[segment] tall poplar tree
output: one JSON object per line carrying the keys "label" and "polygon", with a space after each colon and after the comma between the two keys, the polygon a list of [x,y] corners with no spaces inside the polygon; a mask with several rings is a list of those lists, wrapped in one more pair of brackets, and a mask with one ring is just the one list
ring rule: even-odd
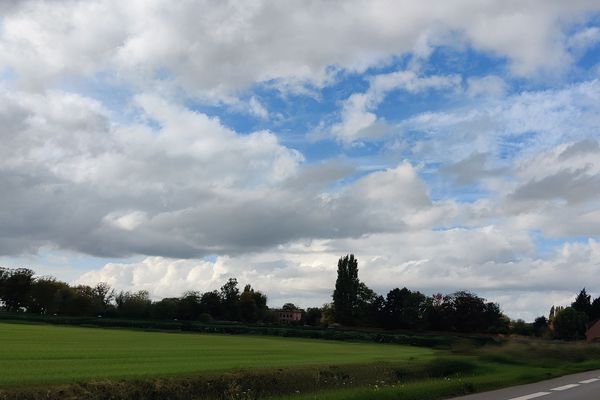
{"label": "tall poplar tree", "polygon": [[334,313],[334,317],[335,321],[343,325],[355,325],[358,310],[360,282],[358,278],[358,263],[353,254],[342,257],[338,262],[337,279],[333,295]]}

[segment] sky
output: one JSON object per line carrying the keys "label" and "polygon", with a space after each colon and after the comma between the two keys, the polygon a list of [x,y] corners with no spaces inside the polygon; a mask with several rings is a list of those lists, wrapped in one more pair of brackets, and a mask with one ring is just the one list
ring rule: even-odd
{"label": "sky", "polygon": [[216,290],[231,276],[266,293],[272,308],[291,301],[304,308],[330,302],[339,257],[352,252],[359,259],[359,278],[380,294],[401,286],[429,294],[466,289],[497,303],[508,316],[528,320],[547,314],[551,305],[568,305],[582,287],[600,297],[600,3],[596,0],[483,1],[479,0],[263,1],[53,0],[0,2],[0,265],[30,268],[76,285],[106,282],[119,290],[148,290],[153,298],[181,295],[186,290]]}

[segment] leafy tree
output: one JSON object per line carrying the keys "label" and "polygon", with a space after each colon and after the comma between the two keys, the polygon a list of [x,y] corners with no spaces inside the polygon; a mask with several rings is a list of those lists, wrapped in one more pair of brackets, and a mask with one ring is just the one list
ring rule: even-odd
{"label": "leafy tree", "polygon": [[219,292],[215,291],[207,292],[201,295],[200,303],[203,313],[209,314],[212,318],[217,319],[223,319],[224,315],[223,300]]}
{"label": "leafy tree", "polygon": [[68,306],[70,310],[69,315],[86,316],[97,315],[98,302],[93,288],[89,286],[85,285],[79,285],[73,288],[74,295],[71,300]]}
{"label": "leafy tree", "polygon": [[445,296],[440,293],[437,293],[426,299],[424,306],[424,312],[423,321],[425,329],[440,331],[451,329],[451,322],[449,319],[450,313],[446,311],[447,305],[445,301]]}
{"label": "leafy tree", "polygon": [[31,288],[28,309],[29,312],[43,314],[60,314],[64,306],[61,300],[63,291],[72,289],[65,283],[57,281],[52,277],[41,277],[34,280]]}
{"label": "leafy tree", "polygon": [[486,310],[484,300],[469,292],[465,291],[460,291],[453,294],[454,322],[455,329],[460,332],[480,332],[486,330],[483,325],[485,325],[484,316]]}
{"label": "leafy tree", "polygon": [[92,293],[96,315],[100,315],[105,316],[115,309],[112,303],[115,297],[115,293],[108,283],[100,282],[93,287]]}
{"label": "leafy tree", "polygon": [[165,319],[172,320],[177,318],[179,309],[180,298],[164,298],[159,301],[152,304],[151,310],[151,314],[152,318],[159,319]]}
{"label": "leafy tree", "polygon": [[600,297],[599,297],[595,299],[594,300],[591,305],[590,320],[590,321],[594,321],[598,319],[600,319]]}
{"label": "leafy tree", "polygon": [[0,299],[7,310],[15,312],[20,311],[25,311],[30,301],[30,293],[34,280],[34,273],[32,270],[24,268],[20,268],[16,269],[5,269],[2,273],[1,281],[2,287],[0,294],[2,296]]}
{"label": "leafy tree", "polygon": [[254,301],[256,305],[257,315],[257,320],[264,320],[266,316],[268,311],[267,300],[267,296],[261,292],[256,290],[252,290],[252,294]]}
{"label": "leafy tree", "polygon": [[511,327],[511,333],[518,335],[527,336],[532,336],[534,331],[533,326],[533,324],[525,322],[523,319],[516,319],[518,320],[512,322]]}
{"label": "leafy tree", "polygon": [[298,309],[298,308],[295,304],[291,303],[286,303],[282,306],[282,310],[289,311],[293,311]]}
{"label": "leafy tree", "polygon": [[244,287],[244,289],[239,299],[240,305],[239,304],[241,319],[246,322],[256,322],[258,319],[258,307],[256,303],[254,295],[254,291],[249,284]]}
{"label": "leafy tree", "polygon": [[374,291],[366,286],[363,282],[359,282],[358,299],[356,314],[356,324],[363,326],[379,326],[381,322],[384,305],[385,302],[382,296],[378,296]]}
{"label": "leafy tree", "polygon": [[321,308],[321,323],[325,325],[328,325],[334,322],[334,307],[333,303],[325,303]]}
{"label": "leafy tree", "polygon": [[592,313],[592,309],[591,296],[587,293],[584,287],[577,296],[575,300],[571,305],[572,308],[580,312],[584,313],[590,318]]}
{"label": "leafy tree", "polygon": [[384,327],[390,329],[413,329],[419,326],[425,309],[426,297],[420,292],[413,292],[406,288],[400,289],[397,288],[392,290],[387,294],[384,309],[385,320]]}
{"label": "leafy tree", "polygon": [[338,262],[337,278],[333,295],[334,317],[335,321],[344,325],[355,325],[358,310],[360,282],[358,278],[358,263],[353,254],[341,258]]}
{"label": "leafy tree", "polygon": [[305,322],[305,324],[313,326],[317,326],[320,325],[321,321],[322,312],[320,308],[316,307],[310,307],[312,308],[307,308],[306,311],[304,318]]}
{"label": "leafy tree", "polygon": [[545,335],[548,331],[549,327],[548,321],[545,316],[541,316],[536,318],[533,324],[533,332],[536,337],[541,337]]}
{"label": "leafy tree", "polygon": [[197,320],[200,315],[203,311],[200,301],[201,297],[201,293],[194,291],[188,291],[181,297],[178,303],[177,318],[183,320]]}
{"label": "leafy tree", "polygon": [[586,327],[588,320],[587,314],[572,307],[566,307],[555,315],[554,322],[553,320],[554,331],[556,338],[564,340],[576,340],[585,338]]}
{"label": "leafy tree", "polygon": [[497,303],[487,302],[483,299],[467,291],[460,291],[453,294],[444,296],[439,293],[426,300],[424,304],[424,317],[425,325],[428,329],[467,332],[494,333],[508,333],[509,321],[502,313]]}
{"label": "leafy tree", "polygon": [[480,332],[485,333],[507,334],[509,331],[510,320],[502,313],[498,303],[489,302],[485,304],[485,309],[483,319],[483,324],[480,328]]}
{"label": "leafy tree", "polygon": [[239,301],[240,297],[240,291],[239,291],[237,279],[231,277],[221,288],[221,295],[223,303],[224,313],[224,317],[228,320],[232,321],[236,321],[240,319]]}
{"label": "leafy tree", "polygon": [[8,268],[0,267],[0,309],[2,309],[6,307],[5,305],[5,301],[4,301],[6,294],[5,295],[6,289],[6,280],[7,280],[9,276],[9,272]]}
{"label": "leafy tree", "polygon": [[142,290],[134,293],[126,292],[120,292],[115,298],[117,306],[117,311],[119,316],[131,318],[144,318],[149,317],[152,303],[149,297],[149,292],[145,290]]}

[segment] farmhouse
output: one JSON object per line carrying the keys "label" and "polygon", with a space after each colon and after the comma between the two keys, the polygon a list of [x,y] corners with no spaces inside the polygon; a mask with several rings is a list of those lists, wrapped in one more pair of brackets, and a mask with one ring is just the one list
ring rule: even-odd
{"label": "farmhouse", "polygon": [[278,321],[281,322],[296,322],[301,320],[302,314],[302,310],[296,308],[294,309],[280,309],[274,310],[275,315]]}
{"label": "farmhouse", "polygon": [[586,333],[586,338],[587,342],[600,341],[600,319],[598,319],[589,324]]}

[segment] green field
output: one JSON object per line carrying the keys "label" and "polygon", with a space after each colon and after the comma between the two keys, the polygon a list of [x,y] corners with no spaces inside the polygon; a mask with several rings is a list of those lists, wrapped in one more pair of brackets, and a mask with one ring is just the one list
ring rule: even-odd
{"label": "green field", "polygon": [[306,365],[369,363],[382,361],[395,362],[406,360],[423,360],[432,358],[436,352],[430,349],[395,345],[355,343],[288,338],[152,332],[8,323],[0,323],[0,387],[42,384],[79,382],[94,379],[146,377],[216,372],[226,370],[301,366]]}
{"label": "green field", "polygon": [[117,329],[53,326],[44,324],[0,323],[0,400],[44,399],[57,400],[66,398],[100,400],[109,398],[125,400],[156,399],[260,399],[264,398],[296,400],[387,399],[433,400],[515,384],[530,382],[568,373],[600,368],[600,346],[583,343],[555,343],[537,340],[505,340],[500,343],[483,345],[475,341],[462,338],[446,351],[392,344],[360,343],[279,337],[148,331]]}

